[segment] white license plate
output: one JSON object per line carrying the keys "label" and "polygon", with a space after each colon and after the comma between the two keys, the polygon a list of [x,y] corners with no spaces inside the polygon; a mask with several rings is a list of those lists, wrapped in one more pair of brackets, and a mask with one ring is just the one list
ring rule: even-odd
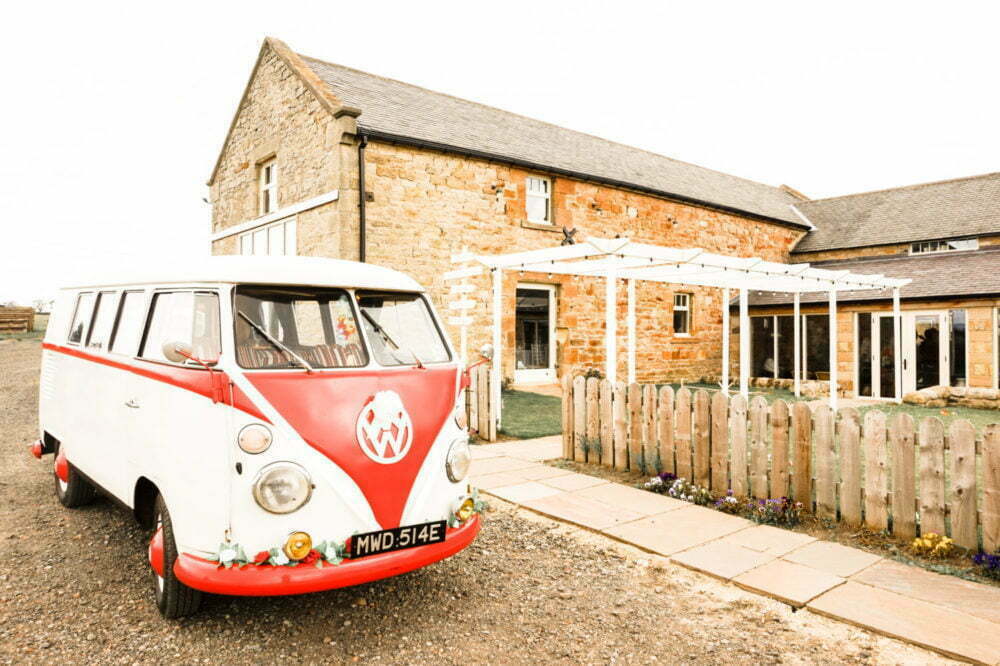
{"label": "white license plate", "polygon": [[371,555],[389,552],[441,542],[445,541],[446,521],[438,521],[401,527],[355,535],[351,538],[350,557],[354,559]]}

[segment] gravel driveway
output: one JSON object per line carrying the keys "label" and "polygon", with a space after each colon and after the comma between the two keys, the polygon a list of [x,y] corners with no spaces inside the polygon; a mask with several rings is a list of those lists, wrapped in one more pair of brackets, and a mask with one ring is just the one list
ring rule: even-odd
{"label": "gravel driveway", "polygon": [[296,597],[260,598],[207,597],[200,614],[176,623],[161,619],[152,600],[145,548],[148,538],[125,511],[103,499],[80,510],[64,510],[54,497],[49,457],[40,465],[24,447],[35,438],[39,342],[0,342],[0,564],[0,662],[119,663],[153,662],[216,663],[273,662],[290,658],[303,663],[345,662],[420,663],[737,663],[941,663],[947,660],[921,650],[748,594],[600,537],[495,503],[479,539],[468,549],[449,560],[403,576],[347,589]]}

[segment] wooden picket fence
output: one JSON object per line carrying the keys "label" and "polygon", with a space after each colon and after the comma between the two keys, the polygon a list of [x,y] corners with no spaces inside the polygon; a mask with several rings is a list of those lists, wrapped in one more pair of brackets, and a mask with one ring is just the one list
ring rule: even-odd
{"label": "wooden picket fence", "polygon": [[493,380],[490,366],[486,363],[472,368],[470,372],[471,385],[466,392],[466,412],[470,433],[486,441],[495,441],[497,436],[496,421],[496,408],[494,394],[492,390]]}
{"label": "wooden picket fence", "polygon": [[616,383],[580,376],[563,379],[563,457],[646,474],[671,472],[721,495],[730,490],[738,497],[770,498],[789,497],[802,502],[820,517],[891,532],[903,539],[932,532],[949,535],[960,545],[974,550],[980,543],[990,553],[1000,548],[1000,424],[988,425],[981,440],[968,420],[956,420],[946,429],[938,417],[926,417],[916,424],[911,416],[900,412],[890,419],[880,410],[869,410],[862,421],[854,408],[841,408],[836,414],[825,404],[812,411],[804,401],[790,405],[779,399],[770,405],[759,395],[748,403],[743,397],[662,386]]}
{"label": "wooden picket fence", "polygon": [[33,308],[29,307],[0,307],[0,333],[15,333],[30,332],[34,330],[34,322],[35,312]]}

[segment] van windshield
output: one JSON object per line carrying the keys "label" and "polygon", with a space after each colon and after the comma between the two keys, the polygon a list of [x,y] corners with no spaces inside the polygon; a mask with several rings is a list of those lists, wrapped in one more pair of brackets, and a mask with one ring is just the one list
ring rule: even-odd
{"label": "van windshield", "polygon": [[[236,358],[239,365],[247,369],[270,369],[303,368],[296,355],[314,368],[344,368],[367,366],[368,356],[362,344],[354,312],[347,292],[337,289],[269,287],[237,287],[234,304]],[[281,345],[276,345],[252,326],[247,319],[258,325]]]}
{"label": "van windshield", "polygon": [[361,319],[375,359],[383,366],[418,365],[450,361],[450,355],[441,333],[424,298],[418,294],[385,292],[358,292],[357,299],[362,315]]}

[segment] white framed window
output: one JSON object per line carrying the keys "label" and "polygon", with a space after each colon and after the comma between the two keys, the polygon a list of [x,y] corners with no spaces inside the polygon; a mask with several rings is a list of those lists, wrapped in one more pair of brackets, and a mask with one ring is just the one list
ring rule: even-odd
{"label": "white framed window", "polygon": [[265,215],[271,213],[278,209],[277,174],[276,161],[274,158],[260,164],[258,168],[259,188],[259,215]]}
{"label": "white framed window", "polygon": [[528,176],[526,180],[526,200],[527,218],[529,222],[540,224],[552,224],[551,203],[551,181],[546,178]]}
{"label": "white framed window", "polygon": [[242,233],[238,238],[238,247],[240,255],[273,256],[293,256],[297,254],[296,247],[296,218],[292,217]]}
{"label": "white framed window", "polygon": [[691,329],[691,294],[687,293],[674,293],[673,323],[673,327],[675,335],[689,336]]}
{"label": "white framed window", "polygon": [[911,243],[910,250],[910,255],[919,254],[927,254],[954,251],[973,250],[977,250],[979,246],[977,238],[967,238],[963,239],[937,240]]}

